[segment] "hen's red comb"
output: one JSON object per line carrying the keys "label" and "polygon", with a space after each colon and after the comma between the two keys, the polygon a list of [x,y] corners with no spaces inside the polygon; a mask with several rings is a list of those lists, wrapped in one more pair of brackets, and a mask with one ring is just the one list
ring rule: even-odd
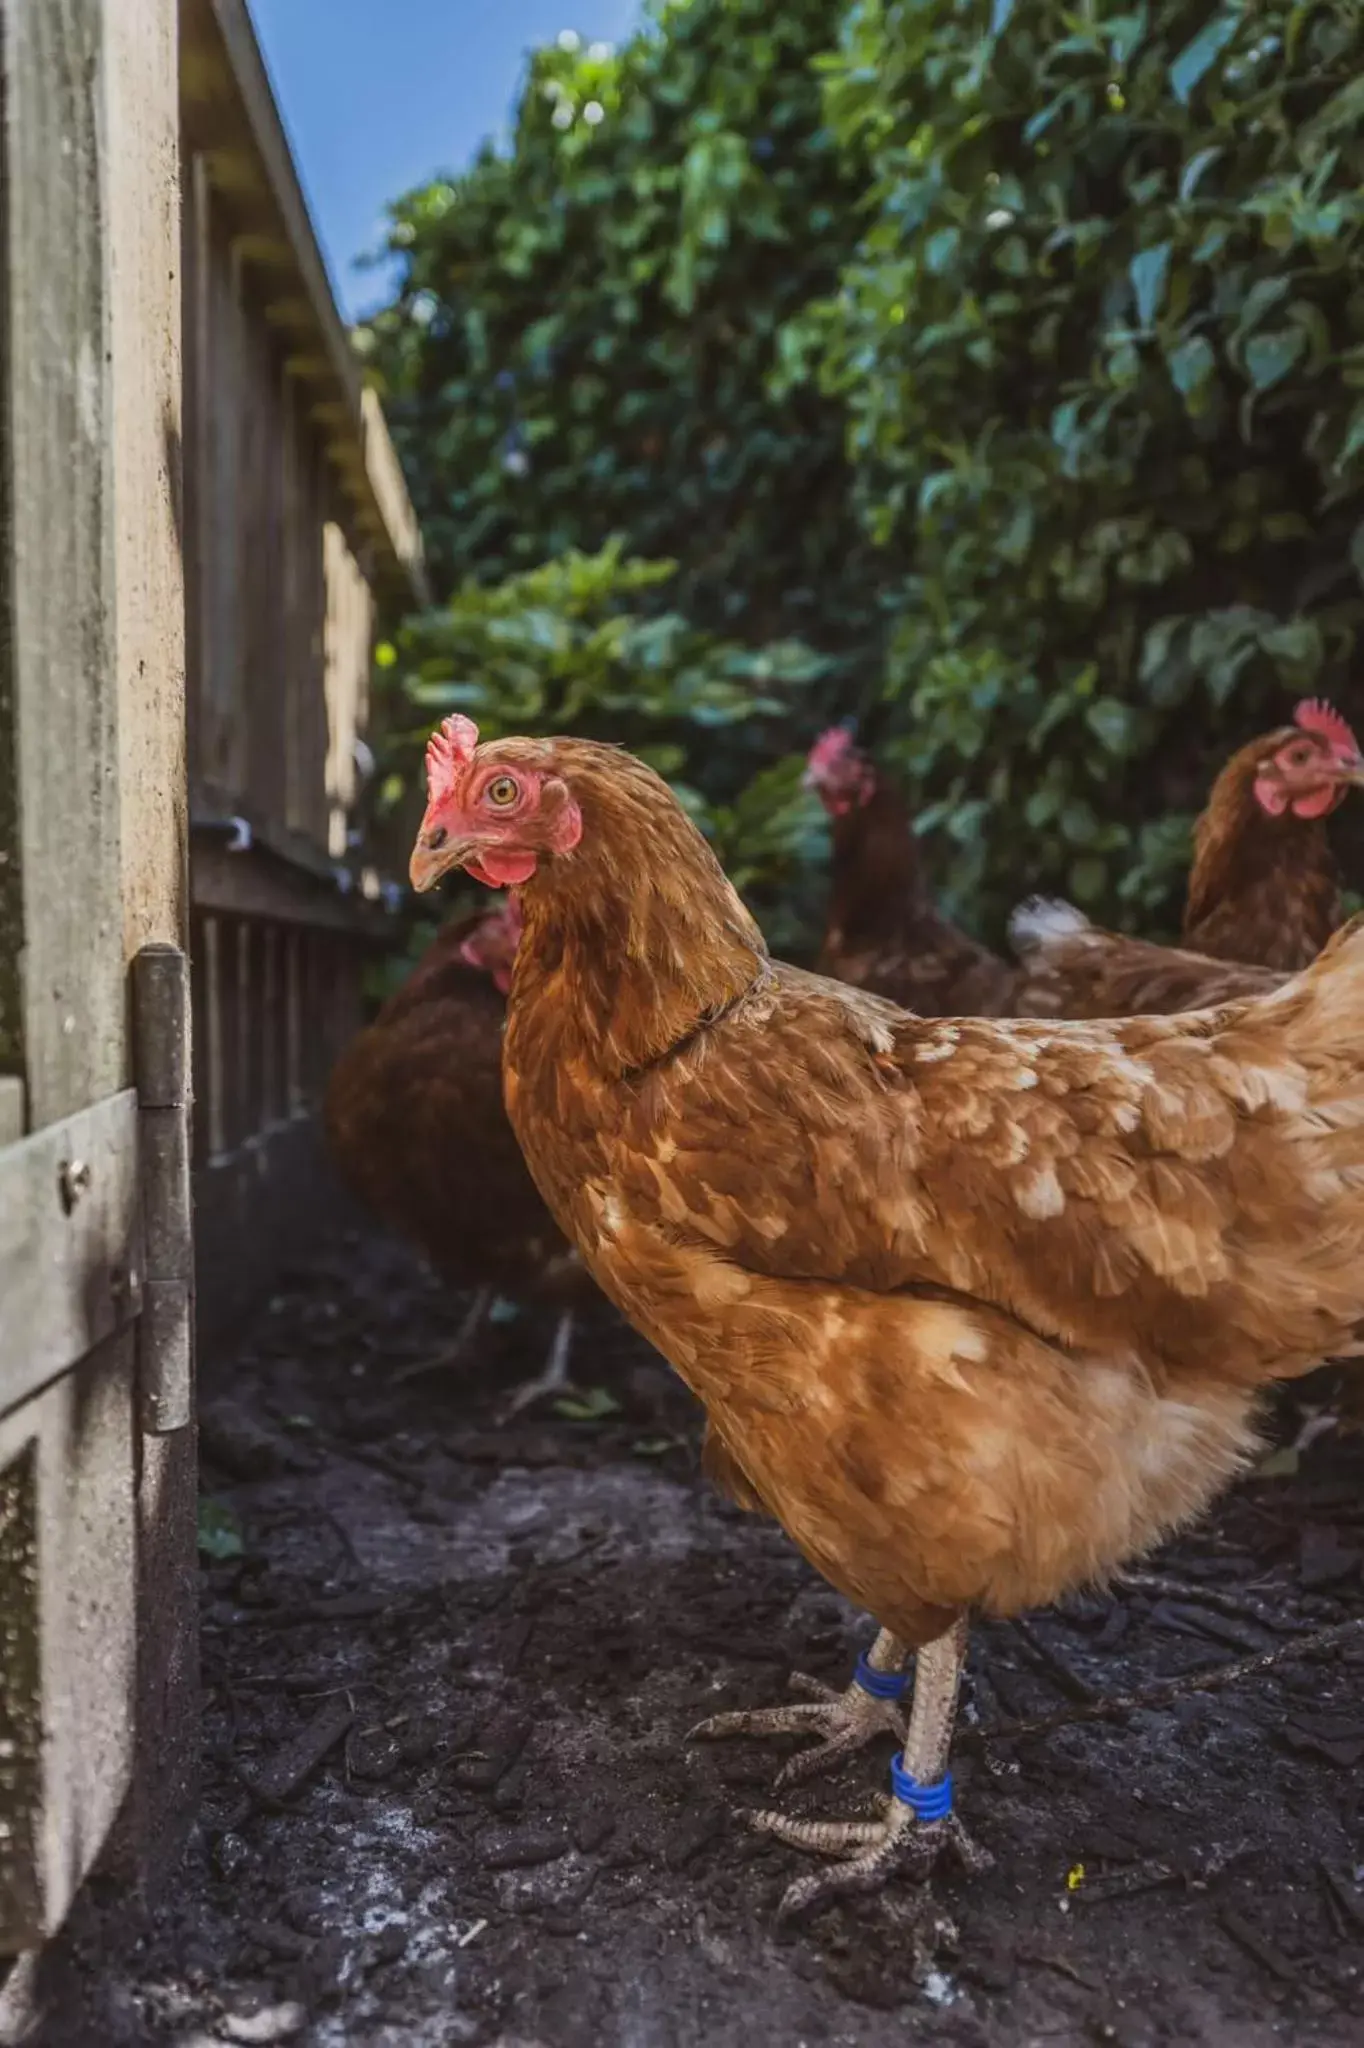
{"label": "hen's red comb", "polygon": [[837,725],[825,731],[813,744],[808,755],[808,767],[818,772],[826,772],[857,751],[852,731],[847,725]]}
{"label": "hen's red comb", "polygon": [[428,804],[442,800],[452,794],[458,782],[460,773],[471,761],[478,742],[478,729],[472,720],[460,713],[446,717],[428,742],[425,756],[428,798]]}
{"label": "hen's red comb", "polygon": [[1324,738],[1333,752],[1358,758],[1360,749],[1351,727],[1335,708],[1321,698],[1300,701],[1294,712],[1294,722],[1299,728]]}

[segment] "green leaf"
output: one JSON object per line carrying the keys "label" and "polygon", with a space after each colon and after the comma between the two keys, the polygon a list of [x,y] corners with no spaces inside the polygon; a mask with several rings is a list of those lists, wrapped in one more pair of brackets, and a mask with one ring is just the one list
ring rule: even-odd
{"label": "green leaf", "polygon": [[1169,75],[1171,89],[1179,103],[1187,105],[1199,84],[1235,36],[1241,24],[1240,8],[1225,6],[1214,13],[1197,35],[1184,47],[1171,65]]}
{"label": "green leaf", "polygon": [[1186,203],[1193,198],[1198,184],[1206,170],[1224,154],[1222,146],[1210,146],[1197,151],[1185,165],[1181,173],[1179,185],[1179,199]]}
{"label": "green leaf", "polygon": [[239,1523],[231,1509],[215,1499],[204,1497],[199,1500],[197,1522],[197,1546],[200,1554],[215,1561],[224,1561],[243,1556],[245,1547]]}
{"label": "green leaf", "polygon": [[1203,336],[1194,334],[1168,353],[1166,360],[1174,387],[1186,398],[1199,391],[1215,373],[1216,361],[1213,349]]}
{"label": "green leaf", "polygon": [[605,1388],[598,1386],[590,1389],[581,1397],[564,1397],[553,1404],[554,1412],[564,1419],[585,1422],[603,1421],[621,1412],[620,1404]]}
{"label": "green leaf", "polygon": [[1134,730],[1133,714],[1129,706],[1111,697],[1102,697],[1087,705],[1084,716],[1089,729],[1096,735],[1109,753],[1120,757],[1130,751]]}
{"label": "green leaf", "polygon": [[1307,337],[1302,328],[1297,326],[1256,333],[1245,345],[1245,365],[1253,388],[1258,392],[1270,389],[1286,377],[1301,357],[1307,344]]}
{"label": "green leaf", "polygon": [[1139,323],[1144,330],[1152,327],[1165,297],[1172,245],[1167,241],[1142,251],[1132,259],[1129,270],[1136,302]]}

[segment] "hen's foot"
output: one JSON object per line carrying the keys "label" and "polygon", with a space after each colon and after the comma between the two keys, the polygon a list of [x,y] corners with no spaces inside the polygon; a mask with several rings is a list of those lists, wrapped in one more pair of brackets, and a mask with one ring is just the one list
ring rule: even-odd
{"label": "hen's foot", "polygon": [[923,1884],[942,1854],[951,1851],[969,1874],[986,1869],[993,1859],[973,1841],[951,1808],[951,1776],[932,1786],[918,1785],[904,1773],[898,1756],[892,1768],[893,1792],[885,1798],[880,1819],[842,1822],[799,1819],[769,1810],[746,1815],[749,1827],[809,1853],[834,1858],[833,1866],[797,1880],[787,1888],[778,1908],[779,1920],[797,1917],[840,1898],[880,1890],[893,1875],[905,1875]]}
{"label": "hen's foot", "polygon": [[571,1352],[574,1324],[573,1311],[565,1311],[559,1319],[544,1369],[539,1375],[519,1386],[504,1405],[498,1420],[505,1424],[536,1402],[550,1395],[560,1395],[573,1390],[568,1375],[568,1363]]}
{"label": "hen's foot", "polygon": [[492,1304],[493,1289],[485,1285],[478,1289],[451,1346],[441,1354],[405,1364],[392,1374],[392,1383],[397,1386],[430,1374],[451,1369],[464,1364]]}
{"label": "hen's foot", "polygon": [[[775,1789],[782,1789],[829,1770],[882,1734],[889,1734],[901,1745],[905,1738],[905,1720],[898,1703],[909,1681],[900,1673],[877,1669],[866,1657],[859,1658],[854,1681],[842,1693],[801,1672],[791,1674],[790,1688],[804,1696],[808,1704],[721,1713],[704,1720],[689,1730],[688,1740],[724,1739],[733,1736],[764,1737],[789,1734],[818,1737],[817,1746],[790,1759],[775,1778]],[[874,1658],[882,1648],[879,1640],[872,1653]]]}

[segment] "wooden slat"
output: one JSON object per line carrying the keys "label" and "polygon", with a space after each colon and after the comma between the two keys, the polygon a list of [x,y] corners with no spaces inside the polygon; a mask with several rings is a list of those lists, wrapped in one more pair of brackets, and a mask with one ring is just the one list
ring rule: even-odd
{"label": "wooden slat", "polygon": [[[181,210],[179,37],[177,0],[104,0],[109,72],[108,114],[109,256],[112,280],[111,345],[114,398],[116,621],[125,955],[130,961],[148,944],[188,946],[185,618],[185,563],[196,543],[183,495],[182,316],[186,296]],[[156,1423],[127,1438],[122,1407],[105,1410],[115,1452],[132,1465],[136,1516],[136,1755],[119,1841],[105,1858],[112,1875],[147,1894],[172,1873],[194,1811],[200,1748],[198,1707],[197,1458],[188,1400],[168,1401],[166,1262],[160,1259],[135,1333],[140,1422]],[[168,1173],[143,1175],[150,1219],[164,1232]],[[146,1036],[157,1006],[143,1002],[139,1072],[144,1085],[157,1079]],[[165,1118],[152,1117],[142,1136],[161,1160]],[[112,1667],[110,1712],[127,1711]]]}
{"label": "wooden slat", "polygon": [[304,870],[262,852],[231,854],[220,844],[207,840],[194,847],[192,862],[192,894],[196,909],[349,933],[357,938],[385,944],[390,929],[385,912],[353,894],[342,896],[331,879],[323,881]]}
{"label": "wooden slat", "polygon": [[287,685],[283,576],[283,483],[281,395],[282,374],[277,343],[266,322],[257,296],[248,290],[243,293],[243,341],[241,514],[245,539],[241,560],[243,583],[238,599],[243,619],[242,709],[247,737],[243,794],[248,793],[255,813],[271,827],[286,828],[285,690]]}
{"label": "wooden slat", "polygon": [[245,736],[241,707],[243,598],[242,575],[243,544],[250,538],[243,530],[243,375],[244,329],[239,258],[234,254],[226,227],[211,206],[206,251],[209,301],[205,404],[208,413],[205,439],[206,475],[200,479],[201,546],[204,575],[200,646],[201,770],[205,787],[230,799],[241,794],[246,774]]}
{"label": "wooden slat", "polygon": [[129,1089],[0,1152],[0,1413],[12,1408],[130,1320],[136,1308],[138,1221],[136,1096]]}
{"label": "wooden slat", "polygon": [[115,2],[105,17],[110,80],[108,169],[114,484],[115,659],[118,681],[119,788],[127,793],[121,820],[124,958],[130,961],[147,942],[187,943],[187,817],[181,477],[181,282],[175,271],[180,246],[179,108],[176,15],[169,0],[129,8]]}
{"label": "wooden slat", "polygon": [[41,1798],[43,1721],[41,1689],[37,1473],[36,1445],[29,1441],[0,1470],[0,1612],[5,1618],[0,1633],[0,1811],[7,1823],[0,1830],[0,1953],[11,1953],[40,1939],[44,1906],[38,1856],[38,1821]]}
{"label": "wooden slat", "polygon": [[0,1147],[9,1144],[22,1136],[24,1128],[24,1090],[22,1081],[16,1076],[0,1076]]}
{"label": "wooden slat", "polygon": [[[0,1954],[30,1947],[55,1932],[127,1799],[133,1774],[137,1721],[137,1542],[133,1432],[134,1344],[129,1330],[96,1347],[77,1367],[0,1421],[0,1471],[29,1460],[35,1483],[37,1535],[29,1557],[38,1565],[37,1599],[19,1610],[18,1623],[30,1637],[36,1612],[43,1725],[40,1797],[26,1806],[23,1822],[31,1841],[29,1891],[35,1911],[0,1928]],[[5,1601],[6,1628],[15,1613]]]}
{"label": "wooden slat", "polygon": [[18,716],[18,782],[23,795],[18,841],[24,928],[23,1034],[30,1124],[43,1125],[119,1088],[126,1073],[114,639],[111,600],[113,547],[106,193],[100,170],[106,82],[100,0],[55,0],[39,5],[7,1],[0,12],[5,107],[0,184],[5,191],[5,288],[0,300],[6,382],[0,421],[6,499],[3,577],[9,604],[2,637]]}
{"label": "wooden slat", "polygon": [[204,1131],[207,1156],[211,1161],[227,1150],[225,1091],[226,1057],[224,1043],[225,990],[222,963],[224,944],[222,919],[215,915],[206,915],[202,925],[204,969],[203,1005],[205,1026],[200,1043],[202,1050],[196,1057],[196,1125]]}
{"label": "wooden slat", "polygon": [[210,245],[212,200],[206,158],[201,150],[190,155],[183,165],[182,228],[183,299],[183,496],[188,770],[191,786],[200,790],[208,780],[209,760],[205,729],[208,667],[211,659],[209,628],[212,601],[213,491],[210,395],[211,381],[212,270]]}
{"label": "wooden slat", "polygon": [[285,932],[286,1061],[288,1111],[291,1116],[297,1116],[303,1111],[306,1101],[303,1046],[303,1007],[305,984],[305,931],[292,926]]}

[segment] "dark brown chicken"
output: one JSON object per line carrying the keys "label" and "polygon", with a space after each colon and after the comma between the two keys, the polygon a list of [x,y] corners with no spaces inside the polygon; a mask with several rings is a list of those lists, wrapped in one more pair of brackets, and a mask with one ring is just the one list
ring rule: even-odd
{"label": "dark brown chicken", "polygon": [[814,744],[807,761],[806,782],[819,796],[831,820],[833,845],[831,894],[819,964],[821,973],[884,996],[922,1016],[1006,1015],[1013,1009],[1018,972],[939,913],[926,878],[905,800],[896,785],[856,746],[848,727],[833,727]]}
{"label": "dark brown chicken", "polygon": [[[410,869],[419,890],[456,866],[520,889],[525,921],[509,1000],[504,1065],[508,1113],[546,1202],[610,1299],[666,1356],[705,1405],[719,1457],[831,1584],[876,1616],[882,1635],[848,1693],[815,1709],[843,1749],[881,1725],[901,1664],[916,1651],[912,1707],[881,1816],[845,1824],[756,1815],[761,1830],[836,1862],[787,1894],[792,1909],[929,1865],[944,1845],[979,1860],[954,1813],[948,1758],[969,1613],[1013,1615],[1102,1578],[1199,1513],[1253,1453],[1259,1390],[1364,1344],[1364,918],[1339,933],[1309,970],[1268,996],[1195,1015],[1090,1022],[915,1018],[872,995],[776,963],[712,853],[659,776],[625,753],[581,740],[502,739],[480,747],[470,720],[449,718],[428,751],[428,801]],[[808,1707],[726,1718],[703,1732],[810,1727]]]}
{"label": "dark brown chicken", "polygon": [[473,1304],[451,1354],[415,1369],[452,1363],[466,1354],[495,1296],[557,1305],[560,1315],[546,1371],[515,1394],[510,1410],[566,1385],[575,1304],[595,1292],[580,1263],[543,1206],[507,1120],[502,1098],[501,1057],[506,997],[521,925],[514,898],[504,909],[464,918],[441,930],[404,985],[344,1051],[331,1074],[324,1103],[324,1126],[332,1155],[347,1186],[384,1224],[416,1245],[452,1289],[475,1289]]}
{"label": "dark brown chicken", "polygon": [[1017,1014],[1075,1018],[1174,1013],[1264,991],[1266,971],[1282,978],[1315,958],[1339,922],[1339,876],[1324,822],[1350,788],[1364,782],[1364,760],[1349,726],[1331,706],[1312,700],[1298,705],[1293,722],[1242,747],[1220,772],[1198,826],[1180,950],[1096,928],[1068,905],[1031,901],[1016,912],[1009,931],[1024,966],[1016,991]]}

